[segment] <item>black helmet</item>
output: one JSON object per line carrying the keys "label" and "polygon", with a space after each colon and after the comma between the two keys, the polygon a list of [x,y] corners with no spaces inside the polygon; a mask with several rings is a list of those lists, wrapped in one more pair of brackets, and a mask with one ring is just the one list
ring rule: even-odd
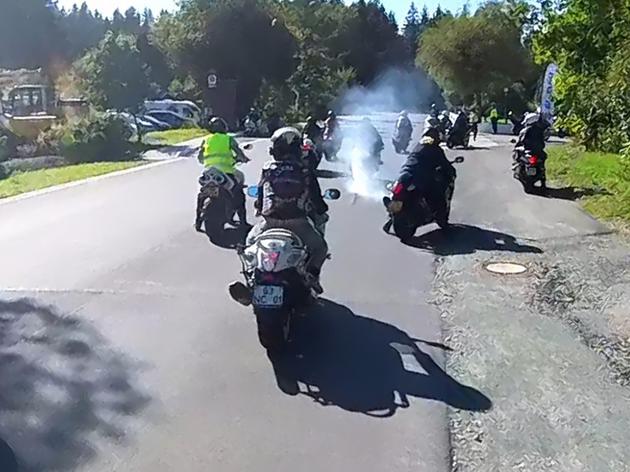
{"label": "black helmet", "polygon": [[222,118],[218,117],[214,117],[210,120],[209,125],[209,129],[211,133],[227,133],[228,131],[228,126],[226,122]]}
{"label": "black helmet", "polygon": [[425,129],[423,133],[421,142],[424,144],[432,144],[439,145],[440,141],[440,131],[435,127],[430,127]]}
{"label": "black helmet", "polygon": [[329,119],[330,118],[336,118],[336,115],[334,111],[333,110],[329,110],[327,115]]}
{"label": "black helmet", "polygon": [[292,158],[298,159],[301,158],[301,151],[302,137],[300,133],[297,129],[290,127],[284,127],[275,131],[271,138],[272,147],[270,149],[270,154],[277,160],[284,160]]}

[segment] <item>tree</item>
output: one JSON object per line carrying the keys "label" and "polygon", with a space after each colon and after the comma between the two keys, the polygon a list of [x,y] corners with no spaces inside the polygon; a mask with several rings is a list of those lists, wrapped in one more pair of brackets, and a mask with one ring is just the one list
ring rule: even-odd
{"label": "tree", "polygon": [[103,38],[108,27],[107,23],[98,12],[92,13],[89,9],[87,4],[83,2],[80,7],[74,6],[70,12],[61,16],[60,23],[67,41],[67,47],[64,55],[69,60],[73,60],[81,56],[88,50],[96,46]]}
{"label": "tree", "polygon": [[194,78],[201,89],[207,89],[206,82],[208,73],[214,69],[220,77],[237,79],[237,111],[243,114],[258,94],[263,78],[275,83],[284,82],[295,69],[296,41],[283,23],[274,19],[261,3],[255,0],[218,0],[211,2],[186,0],[181,3],[180,9],[175,15],[161,15],[155,26],[153,36],[158,46],[178,68]]}
{"label": "tree", "polygon": [[409,10],[405,19],[405,23],[403,31],[403,35],[407,41],[411,49],[415,53],[420,35],[422,26],[421,25],[419,13],[413,1],[410,6]]}
{"label": "tree", "polygon": [[146,72],[146,66],[136,45],[136,39],[130,35],[114,32],[108,32],[105,37],[96,48],[92,49],[79,61],[77,68],[86,94],[92,104],[104,110],[113,109],[120,111],[127,111],[135,115],[139,112],[149,92],[149,82]]}
{"label": "tree", "polygon": [[421,38],[418,60],[447,92],[455,94],[465,101],[480,103],[482,97],[496,100],[505,98],[503,90],[518,81],[526,82],[531,79],[534,69],[528,50],[521,44],[521,31],[505,17],[503,21],[498,21],[498,13],[493,10],[492,15],[482,12],[470,17],[445,17],[423,34]]}
{"label": "tree", "polygon": [[60,14],[54,3],[48,0],[2,0],[0,19],[0,67],[9,68],[49,68],[61,60],[64,54],[65,40],[59,24]]}
{"label": "tree", "polygon": [[559,67],[559,73],[556,79],[556,99],[560,125],[567,129],[588,147],[618,152],[630,143],[630,56],[630,3],[613,0],[605,0],[595,3],[582,0],[567,0],[562,9],[546,11],[544,26],[534,35],[534,49],[537,61],[544,65],[554,61]]}

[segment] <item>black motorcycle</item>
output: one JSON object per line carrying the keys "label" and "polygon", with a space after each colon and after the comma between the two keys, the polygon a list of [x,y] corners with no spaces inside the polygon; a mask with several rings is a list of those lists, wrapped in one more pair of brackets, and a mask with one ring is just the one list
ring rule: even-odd
{"label": "black motorcycle", "polygon": [[214,239],[220,235],[223,231],[226,223],[233,224],[237,212],[237,208],[234,204],[234,192],[242,192],[242,187],[232,178],[212,168],[205,171],[199,179],[200,189],[199,197],[204,199],[202,210],[202,217],[205,231],[209,238]]}
{"label": "black motorcycle", "polygon": [[[441,197],[446,204],[440,209],[434,208],[425,194],[418,189],[414,185],[406,186],[400,182],[396,182],[391,185],[391,196],[383,197],[383,202],[388,212],[389,217],[383,228],[388,234],[393,227],[395,235],[405,242],[412,238],[419,227],[435,222],[444,230],[449,226],[450,211],[455,182],[453,178],[445,187],[445,193]],[[459,156],[450,163],[458,164],[464,161],[463,157]]]}
{"label": "black motorcycle", "polygon": [[546,186],[546,174],[545,165],[546,155],[544,151],[537,154],[520,146],[513,150],[513,174],[514,178],[520,181],[526,193],[533,193],[537,190],[536,183],[540,182],[541,186],[538,188],[543,191]]}
{"label": "black motorcycle", "polygon": [[462,147],[466,150],[470,144],[470,140],[472,132],[472,126],[468,125],[459,129],[454,127],[449,130],[446,141],[446,144],[449,149],[452,149],[458,146]]}

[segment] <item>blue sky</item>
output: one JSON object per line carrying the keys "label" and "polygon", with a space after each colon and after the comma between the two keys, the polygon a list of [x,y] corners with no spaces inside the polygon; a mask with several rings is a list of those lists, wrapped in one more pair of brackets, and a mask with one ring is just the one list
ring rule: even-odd
{"label": "blue sky", "polygon": [[[150,7],[156,14],[163,9],[174,9],[176,0],[87,0],[88,5],[93,9],[97,9],[102,13],[109,16],[117,8],[123,11],[132,6],[141,11],[146,7]],[[402,26],[404,19],[409,7],[411,0],[382,0],[382,2],[388,10],[394,11],[397,17],[398,23]],[[455,11],[459,10],[465,2],[464,0],[416,0],[419,10],[425,2],[432,12],[439,3],[443,8]],[[82,0],[58,0],[59,5],[70,9],[74,3],[82,4]],[[469,2],[474,5],[478,3],[476,0]],[[346,1],[351,4],[351,0]]]}

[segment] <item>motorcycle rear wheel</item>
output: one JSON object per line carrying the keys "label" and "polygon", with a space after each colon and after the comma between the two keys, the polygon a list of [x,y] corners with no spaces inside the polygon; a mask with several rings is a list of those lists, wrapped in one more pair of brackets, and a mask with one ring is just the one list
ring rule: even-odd
{"label": "motorcycle rear wheel", "polygon": [[261,345],[270,353],[278,353],[282,351],[286,348],[289,339],[291,320],[291,315],[278,313],[271,316],[263,310],[254,309],[256,317],[258,338]]}
{"label": "motorcycle rear wheel", "polygon": [[394,232],[399,239],[403,242],[407,242],[414,236],[417,229],[417,226],[411,224],[403,219],[399,218],[395,218],[393,222],[393,226]]}

